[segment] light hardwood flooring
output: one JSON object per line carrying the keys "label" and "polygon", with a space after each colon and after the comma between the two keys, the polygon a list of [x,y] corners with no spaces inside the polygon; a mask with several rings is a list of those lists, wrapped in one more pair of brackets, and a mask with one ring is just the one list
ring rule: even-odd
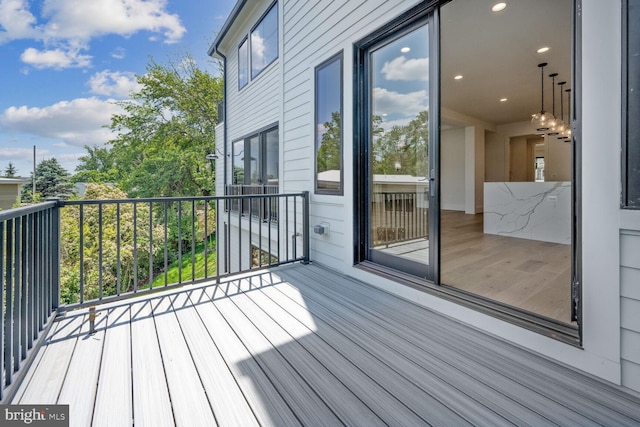
{"label": "light hardwood flooring", "polygon": [[494,235],[483,233],[483,214],[470,215],[462,212],[442,210],[441,218],[441,283],[460,289],[563,322],[570,323],[570,293],[571,247],[567,245]]}

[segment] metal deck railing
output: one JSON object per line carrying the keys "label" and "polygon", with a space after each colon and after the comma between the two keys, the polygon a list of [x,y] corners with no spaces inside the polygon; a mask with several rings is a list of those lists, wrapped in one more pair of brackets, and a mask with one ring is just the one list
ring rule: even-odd
{"label": "metal deck railing", "polygon": [[[2,384],[0,388],[0,401],[5,402],[20,379],[57,313],[194,283],[216,281],[225,276],[289,263],[309,261],[309,201],[308,192],[293,194],[267,194],[196,197],[64,201],[52,200],[32,206],[0,212],[0,303],[4,309],[0,321],[0,365],[2,369]],[[231,208],[246,205],[248,210]]]}

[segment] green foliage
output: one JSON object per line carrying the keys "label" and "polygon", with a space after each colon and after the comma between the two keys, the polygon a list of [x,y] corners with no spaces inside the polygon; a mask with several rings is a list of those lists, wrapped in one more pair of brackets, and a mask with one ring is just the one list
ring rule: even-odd
{"label": "green foliage", "polygon": [[[150,249],[149,238],[149,218],[150,212],[148,204],[141,203],[135,204],[129,203],[120,205],[118,230],[118,212],[115,204],[108,204],[101,207],[97,205],[87,205],[82,207],[82,221],[80,221],[80,206],[68,206],[61,210],[61,240],[60,244],[61,270],[61,298],[64,303],[78,302],[80,295],[80,234],[82,230],[84,252],[82,262],[85,299],[98,298],[101,273],[100,259],[102,256],[102,272],[103,296],[116,294],[118,271],[118,258],[120,262],[120,291],[125,292],[133,290],[135,274],[139,282],[144,283],[150,274],[149,251],[152,250],[155,258],[161,258],[164,249],[163,230],[161,226],[152,226],[151,232],[153,241]],[[85,199],[126,199],[126,194],[120,190],[105,185],[89,184],[86,190]],[[136,217],[136,237],[134,246],[134,208]],[[134,269],[134,255],[138,262],[137,273]],[[100,222],[100,210],[103,214]],[[120,246],[118,255],[118,242]]]}
{"label": "green foliage", "polygon": [[373,141],[373,174],[396,174],[426,177],[428,170],[428,111],[422,111],[406,125],[400,126],[394,126],[386,132],[380,126],[382,121],[380,117],[374,117],[372,125]]}
{"label": "green foliage", "polygon": [[17,171],[15,167],[11,161],[10,161],[5,169],[5,173],[4,176],[8,178],[16,177]]}
{"label": "green foliage", "polygon": [[80,163],[76,168],[76,174],[71,178],[74,183],[82,182],[95,183],[114,183],[117,181],[118,173],[116,166],[114,157],[106,147],[93,147],[84,145],[88,154],[79,158]]}
{"label": "green foliage", "polygon": [[[43,199],[50,197],[59,197],[63,199],[67,199],[71,196],[74,186],[70,179],[70,175],[58,162],[55,158],[44,160],[38,164],[35,170],[36,192],[35,201],[32,192],[32,184],[23,185],[21,193],[21,200],[25,203],[33,203],[38,200],[38,196]],[[33,179],[33,172],[31,176]]]}
{"label": "green foliage", "polygon": [[321,144],[318,150],[318,155],[317,171],[322,172],[330,170],[341,170],[341,160],[342,162],[341,143],[342,137],[340,112],[331,112],[332,121],[324,123],[325,133],[322,135]]}
{"label": "green foliage", "polygon": [[[177,260],[172,263],[167,270],[166,284],[174,284],[176,283],[190,281],[192,277],[192,265],[195,280],[205,278],[205,263],[207,267],[207,277],[215,276],[217,269],[216,263],[215,240],[215,236],[209,238],[206,256],[205,258],[204,244],[198,245],[195,250],[195,263],[192,264],[191,253],[183,255],[181,269]],[[157,287],[164,286],[165,282],[165,275],[162,271],[153,281],[153,288]]]}
{"label": "green foliage", "polygon": [[88,149],[88,155],[82,158],[77,170],[79,176],[75,179],[93,182],[114,182],[132,197],[145,197],[211,195],[215,190],[215,174],[205,156],[215,147],[215,127],[217,123],[217,106],[223,95],[223,83],[221,77],[214,77],[198,67],[190,56],[186,55],[178,61],[162,65],[151,59],[145,74],[136,78],[142,89],[132,95],[132,100],[119,102],[125,113],[113,115],[108,127],[118,135],[103,148]]}

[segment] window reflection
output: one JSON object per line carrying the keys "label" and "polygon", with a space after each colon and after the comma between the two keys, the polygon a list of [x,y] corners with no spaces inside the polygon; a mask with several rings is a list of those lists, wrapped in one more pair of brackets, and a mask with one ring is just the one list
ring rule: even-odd
{"label": "window reflection", "polygon": [[254,78],[265,68],[278,57],[278,8],[276,2],[263,18],[256,26],[251,33],[251,64],[252,70],[251,77]]}
{"label": "window reflection", "polygon": [[315,90],[316,108],[315,134],[316,146],[316,192],[342,194],[342,53],[321,65],[316,70],[316,86]]}

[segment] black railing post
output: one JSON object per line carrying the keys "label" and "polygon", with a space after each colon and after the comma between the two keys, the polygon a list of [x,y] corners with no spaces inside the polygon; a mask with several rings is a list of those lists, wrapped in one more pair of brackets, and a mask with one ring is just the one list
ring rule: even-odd
{"label": "black railing post", "polygon": [[63,206],[63,201],[59,198],[47,198],[46,201],[52,201],[56,203],[52,210],[50,236],[50,259],[51,285],[51,309],[57,310],[60,304],[60,252],[59,248],[60,244],[60,210]]}
{"label": "black railing post", "polygon": [[303,202],[303,231],[302,235],[303,239],[303,264],[307,264],[310,262],[309,249],[309,192],[305,190],[302,194]]}

